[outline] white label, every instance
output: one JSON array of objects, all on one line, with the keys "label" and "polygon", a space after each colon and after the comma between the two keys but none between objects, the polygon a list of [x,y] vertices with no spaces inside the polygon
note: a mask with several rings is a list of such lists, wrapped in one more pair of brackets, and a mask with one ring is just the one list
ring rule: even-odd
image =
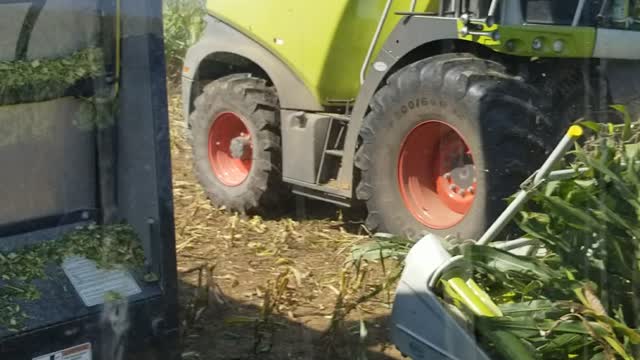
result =
[{"label": "white label", "polygon": [[56,352],[34,358],[31,360],[92,360],[91,343],[86,343],[81,345],[70,348]]},{"label": "white label", "polygon": [[123,297],[127,297],[141,293],[141,289],[129,272],[121,269],[113,270],[98,269],[95,262],[82,257],[74,256],[65,259],[62,265],[63,270],[86,306],[90,307],[104,303],[106,295],[111,292],[116,293]]},{"label": "white label", "polygon": [[379,72],[383,72],[387,70],[388,69],[388,65],[386,63],[382,62],[375,62],[373,65],[374,69]]}]

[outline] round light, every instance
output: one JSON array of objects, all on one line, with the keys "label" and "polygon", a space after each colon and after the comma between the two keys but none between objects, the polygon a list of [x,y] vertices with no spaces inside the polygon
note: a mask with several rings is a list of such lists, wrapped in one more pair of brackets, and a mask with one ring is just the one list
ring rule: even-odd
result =
[{"label": "round light", "polygon": [[554,51],[559,53],[563,51],[564,51],[565,44],[564,43],[562,40],[555,40],[553,44],[553,49]]},{"label": "round light", "polygon": [[542,39],[538,38],[535,38],[532,42],[532,48],[535,50],[541,50],[543,46],[543,42]]}]

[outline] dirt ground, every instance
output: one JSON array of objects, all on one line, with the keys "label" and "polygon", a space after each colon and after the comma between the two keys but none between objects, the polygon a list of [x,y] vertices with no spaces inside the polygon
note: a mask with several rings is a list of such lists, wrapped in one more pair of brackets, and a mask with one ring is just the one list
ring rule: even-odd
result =
[{"label": "dirt ground", "polygon": [[[169,97],[172,138],[173,176],[178,257],[181,291],[184,359],[402,359],[400,355],[388,341],[388,320],[392,295],[386,290],[359,306],[350,306],[354,301],[383,280],[389,271],[379,262],[367,263],[357,275],[348,261],[352,246],[370,241],[357,216],[349,216],[333,206],[301,199],[293,200],[291,214],[270,219],[237,216],[211,204],[199,186],[192,171],[191,150],[184,138],[180,97],[175,93]],[[331,321],[350,307],[354,309],[341,321]]]}]

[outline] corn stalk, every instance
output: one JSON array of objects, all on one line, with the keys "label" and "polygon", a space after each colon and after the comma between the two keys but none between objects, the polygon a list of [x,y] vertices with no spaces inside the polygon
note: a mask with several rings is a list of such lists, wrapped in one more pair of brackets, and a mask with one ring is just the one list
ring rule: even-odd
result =
[{"label": "corn stalk", "polygon": [[640,292],[640,161],[640,140],[637,130],[638,124],[633,124],[627,116],[623,125],[583,124],[594,131],[594,136],[571,153],[572,167],[588,169],[569,179],[553,181],[538,189],[516,221],[527,237],[538,240],[542,244],[544,256],[519,256],[486,246],[466,245],[459,249],[473,269],[472,277],[479,285],[475,292],[487,292],[498,306],[502,316],[489,316],[478,307],[483,301],[464,301],[460,288],[469,285],[457,277],[459,272],[443,275],[445,299],[463,311],[473,323],[487,352],[498,358],[539,359],[638,359],[636,348],[640,341],[640,308],[637,297]]}]

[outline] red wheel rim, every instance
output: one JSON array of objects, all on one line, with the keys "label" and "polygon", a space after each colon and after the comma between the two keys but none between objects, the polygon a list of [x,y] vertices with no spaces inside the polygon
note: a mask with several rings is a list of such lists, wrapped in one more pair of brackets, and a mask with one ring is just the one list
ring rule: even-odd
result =
[{"label": "red wheel rim", "polygon": [[[243,183],[247,178],[250,172],[252,165],[252,149],[251,134],[244,122],[239,116],[231,112],[225,112],[216,116],[209,130],[208,143],[208,153],[210,165],[213,172],[219,181],[228,186],[237,186]],[[235,154],[232,150],[232,144],[234,144]]]},{"label": "red wheel rim", "polygon": [[436,120],[429,120],[421,123],[414,127],[403,140],[398,163],[398,179],[400,192],[406,207],[415,218],[429,228],[438,229],[447,229],[459,223],[469,211],[474,201],[477,186],[476,173],[472,154],[466,142],[457,130],[450,125]]}]

